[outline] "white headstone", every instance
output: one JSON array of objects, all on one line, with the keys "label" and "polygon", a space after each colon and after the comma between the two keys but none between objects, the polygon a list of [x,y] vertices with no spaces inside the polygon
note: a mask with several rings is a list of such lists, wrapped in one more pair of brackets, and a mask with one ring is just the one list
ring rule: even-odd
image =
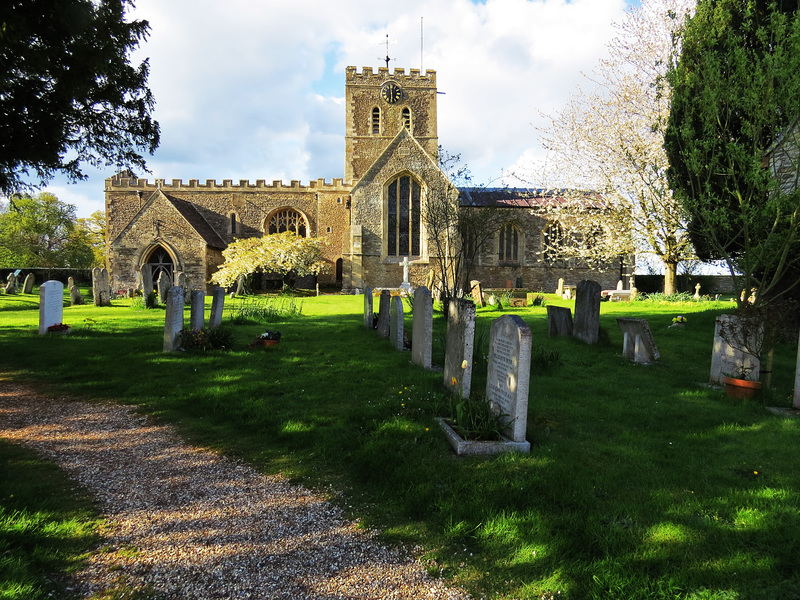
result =
[{"label": "white headstone", "polygon": [[398,296],[393,296],[390,302],[390,314],[389,325],[390,333],[389,337],[392,345],[397,351],[402,351],[404,347],[404,319],[403,302],[402,298]]},{"label": "white headstone", "polygon": [[432,364],[432,328],[433,304],[431,294],[427,287],[421,286],[415,290],[412,318],[412,362],[430,370]]},{"label": "white headstone", "polygon": [[460,299],[448,302],[448,316],[444,373],[444,382],[447,389],[461,397],[468,398],[471,391],[472,360],[473,354],[475,323],[475,306],[473,302]]},{"label": "white headstone", "polygon": [[174,286],[169,289],[167,295],[165,321],[163,348],[163,352],[172,352],[177,348],[179,341],[179,333],[183,329],[184,317],[184,299],[182,287]]},{"label": "white headstone", "polygon": [[624,290],[624,284],[622,280],[618,280],[618,282],[615,289],[619,291]]},{"label": "white headstone", "polygon": [[63,298],[64,286],[60,281],[50,280],[43,283],[39,289],[40,300],[39,313],[39,334],[46,334],[48,327],[62,323],[63,317]]},{"label": "white headstone", "polygon": [[532,335],[530,329],[523,319],[516,315],[504,315],[493,322],[491,326],[486,396],[493,410],[498,414],[505,415],[506,428],[503,433],[514,442],[525,442],[526,436]]},{"label": "white headstone", "polygon": [[559,297],[563,297],[564,293],[564,279],[559,277],[558,281],[557,290],[556,288],[556,293]]}]

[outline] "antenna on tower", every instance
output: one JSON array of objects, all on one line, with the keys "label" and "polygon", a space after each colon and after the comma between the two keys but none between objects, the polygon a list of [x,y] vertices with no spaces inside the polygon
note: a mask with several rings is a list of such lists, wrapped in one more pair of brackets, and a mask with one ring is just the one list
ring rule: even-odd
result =
[{"label": "antenna on tower", "polygon": [[420,17],[420,73],[424,73],[423,49],[423,39],[424,41],[423,32],[423,17]]},{"label": "antenna on tower", "polygon": [[[378,56],[379,60],[385,60],[387,69],[388,69],[390,60],[397,60],[394,58],[389,58],[389,46],[390,42],[388,33],[386,36],[385,44],[386,48],[386,56],[382,58]],[[391,44],[397,44],[397,40],[391,40]]]}]

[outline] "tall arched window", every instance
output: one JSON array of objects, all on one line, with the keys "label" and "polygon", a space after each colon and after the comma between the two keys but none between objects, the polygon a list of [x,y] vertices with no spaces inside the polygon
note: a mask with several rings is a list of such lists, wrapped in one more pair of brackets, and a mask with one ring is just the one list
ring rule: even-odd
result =
[{"label": "tall arched window", "polygon": [[281,232],[290,231],[301,237],[307,237],[307,233],[308,229],[305,217],[299,212],[290,208],[283,208],[274,212],[269,218],[267,229],[267,234],[283,233]]},{"label": "tall arched window", "polygon": [[554,222],[543,232],[543,255],[545,263],[552,264],[562,258],[561,248],[563,247],[565,236],[562,226],[558,223]]},{"label": "tall arched window", "polygon": [[421,245],[421,188],[419,183],[408,175],[403,175],[392,181],[387,188],[387,256],[419,256]]},{"label": "tall arched window", "polygon": [[374,107],[372,110],[371,129],[373,135],[380,135],[380,108]]},{"label": "tall arched window", "polygon": [[502,226],[499,233],[499,264],[515,263],[519,263],[519,233],[515,226],[509,223]]},{"label": "tall arched window", "polygon": [[402,123],[405,128],[410,131],[411,127],[411,113],[409,107],[404,107],[402,110]]}]

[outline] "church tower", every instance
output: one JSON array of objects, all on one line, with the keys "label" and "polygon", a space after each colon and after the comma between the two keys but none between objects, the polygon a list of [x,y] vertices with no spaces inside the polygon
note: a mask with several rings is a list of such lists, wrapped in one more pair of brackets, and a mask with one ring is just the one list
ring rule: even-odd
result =
[{"label": "church tower", "polygon": [[361,74],[352,66],[346,68],[345,99],[346,108],[345,161],[344,182],[354,183],[364,175],[402,128],[406,129],[436,162],[438,153],[436,72],[431,69],[421,74],[419,69],[411,69],[408,75],[403,68],[396,68],[392,74],[388,68],[380,67],[376,73],[369,67],[364,67]]}]

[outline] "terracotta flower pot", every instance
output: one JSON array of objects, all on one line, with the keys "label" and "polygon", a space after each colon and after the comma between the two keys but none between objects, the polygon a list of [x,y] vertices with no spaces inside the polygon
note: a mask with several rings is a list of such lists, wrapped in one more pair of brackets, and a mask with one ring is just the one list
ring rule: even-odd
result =
[{"label": "terracotta flower pot", "polygon": [[726,393],[728,397],[737,398],[743,398],[750,399],[754,397],[758,390],[760,390],[762,386],[761,382],[735,378],[725,377],[724,382],[726,389]]}]

